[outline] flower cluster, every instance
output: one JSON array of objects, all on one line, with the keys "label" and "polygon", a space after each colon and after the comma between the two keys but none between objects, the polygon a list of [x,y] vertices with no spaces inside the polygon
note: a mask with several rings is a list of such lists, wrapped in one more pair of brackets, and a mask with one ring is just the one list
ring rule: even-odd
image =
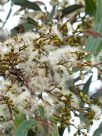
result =
[{"label": "flower cluster", "polygon": [[[21,112],[25,114],[27,118],[35,117],[38,112],[38,108],[40,104],[45,108],[46,114],[48,117],[53,115],[56,119],[58,121],[62,123],[61,125],[67,125],[71,124],[71,110],[76,116],[76,112],[80,113],[81,112],[88,118],[91,123],[91,119],[97,119],[96,111],[94,111],[94,106],[91,107],[94,102],[86,95],[80,91],[80,88],[77,88],[74,84],[73,70],[77,69],[82,70],[87,66],[92,66],[92,63],[87,61],[84,58],[89,54],[83,50],[80,46],[75,47],[68,45],[61,45],[60,42],[64,44],[64,38],[61,34],[56,25],[52,27],[45,28],[45,26],[41,29],[40,33],[26,32],[28,33],[18,35],[9,39],[2,43],[0,43],[1,54],[0,55],[0,74],[2,79],[0,82],[0,103],[3,105],[0,105],[1,113],[0,117],[3,122],[10,121],[15,119],[14,113],[18,113]],[[80,100],[85,103],[89,105],[92,109],[88,111],[80,108]],[[101,111],[97,114],[100,115]],[[56,43],[57,40],[57,45]]]}]

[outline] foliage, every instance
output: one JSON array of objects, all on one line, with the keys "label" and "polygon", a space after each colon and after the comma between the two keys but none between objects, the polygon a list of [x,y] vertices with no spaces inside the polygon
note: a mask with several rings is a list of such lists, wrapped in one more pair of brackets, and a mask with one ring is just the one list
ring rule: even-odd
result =
[{"label": "foliage", "polygon": [[[102,38],[100,38],[97,40],[93,39],[95,38],[89,37],[89,39],[87,41],[86,46],[86,50],[90,52],[95,54],[99,53],[102,48],[101,44],[102,42]],[[102,33],[102,26],[101,22],[102,22],[101,16],[102,12],[102,9],[100,5],[102,4],[102,1],[98,0],[97,1],[97,6],[98,6],[96,14],[95,24],[94,28],[97,32]]]},{"label": "foliage", "polygon": [[[14,15],[19,14],[23,20],[23,23],[19,23],[18,26],[14,27],[11,31],[11,37],[4,41],[0,43],[0,76],[3,80],[0,80],[0,111],[1,109],[0,118],[0,132],[1,136],[11,135],[22,136],[62,136],[66,127],[73,127],[77,130],[74,135],[80,135],[87,136],[89,130],[93,124],[93,122],[101,117],[101,113],[102,101],[100,96],[96,97],[94,95],[90,96],[89,91],[90,85],[92,81],[93,72],[92,68],[96,67],[99,73],[98,79],[102,79],[102,70],[101,31],[101,24],[102,26],[101,17],[101,5],[101,0],[93,1],[95,0],[84,0],[78,3],[77,0],[75,4],[71,5],[65,0],[62,3],[57,0],[51,0],[52,10],[48,11],[45,3],[39,1],[31,2],[27,0],[9,0],[7,1],[1,1],[1,5],[7,4],[7,2],[10,2],[11,6],[5,21],[0,23],[2,23],[1,29],[4,27],[12,13],[13,6],[19,6],[19,10],[16,11]],[[101,128],[102,122],[92,136],[99,135],[102,133]],[[76,84],[78,80],[84,81],[86,75],[90,74],[89,79],[81,84]],[[74,122],[76,118],[80,118],[80,122],[77,126]],[[78,77],[73,76],[78,73],[79,73]],[[95,30],[91,30],[94,26]],[[40,7],[43,6],[44,10]],[[74,115],[75,119],[72,119]],[[23,10],[23,14],[21,13]],[[102,90],[100,87],[100,91]]]}]

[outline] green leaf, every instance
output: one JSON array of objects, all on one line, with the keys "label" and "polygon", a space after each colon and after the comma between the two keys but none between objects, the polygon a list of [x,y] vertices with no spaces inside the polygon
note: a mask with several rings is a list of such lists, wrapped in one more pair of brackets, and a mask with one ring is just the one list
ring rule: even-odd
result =
[{"label": "green leaf", "polygon": [[58,132],[58,128],[56,124],[54,124],[51,131],[51,136],[59,136]]},{"label": "green leaf", "polygon": [[[85,94],[88,94],[89,88],[91,83],[92,77],[93,76],[90,76],[83,88],[82,92]],[[84,119],[84,115],[81,111],[79,115],[81,121],[85,120]],[[81,101],[80,103],[80,107],[83,108],[84,108],[85,103]]]},{"label": "green leaf", "polygon": [[34,2],[32,2],[25,0],[11,0],[15,6],[16,5],[21,6],[21,7],[30,9],[35,10],[41,11],[40,7]]},{"label": "green leaf", "polygon": [[69,124],[67,128],[69,133],[71,132],[71,128]]},{"label": "green leaf", "polygon": [[26,119],[26,117],[24,113],[18,113],[20,114],[15,114],[14,116],[15,118],[14,121],[17,128],[21,123],[22,122]]},{"label": "green leaf", "polygon": [[39,112],[41,117],[44,117],[45,115],[45,111],[43,106],[41,105],[39,105],[38,108]]},{"label": "green leaf", "polygon": [[89,14],[90,16],[94,16],[96,12],[96,2],[93,0],[84,0],[85,2],[85,8],[86,14]]},{"label": "green leaf", "polygon": [[88,93],[91,82],[92,78],[92,76],[90,76],[90,77],[85,84],[83,88],[82,92],[86,94]]},{"label": "green leaf", "polygon": [[32,119],[31,120],[27,120],[23,121],[17,129],[16,134],[16,136],[27,136],[28,130],[31,128],[36,126],[36,121]]},{"label": "green leaf", "polygon": [[35,26],[33,27],[39,28],[39,26],[37,22],[33,19],[29,17],[27,17],[27,23],[29,24],[33,24]]},{"label": "green leaf", "polygon": [[31,30],[33,30],[34,26],[33,24],[24,23],[22,24],[21,24],[17,26],[12,29],[11,30],[11,36],[14,36],[18,34],[18,33],[22,33],[27,32]]},{"label": "green leaf", "polygon": [[62,18],[67,15],[79,9],[83,8],[83,5],[79,4],[75,4],[70,6],[69,6],[63,9],[62,12],[61,18]]},{"label": "green leaf", "polygon": [[48,17],[46,24],[47,24],[52,21],[54,15],[56,10],[56,5],[54,5],[51,11],[51,12]]},{"label": "green leaf", "polygon": [[[92,37],[89,37],[87,41],[86,40],[86,45],[85,50],[91,53],[92,54],[97,54],[99,51],[100,53],[100,51],[102,48],[102,38],[98,38],[96,39]],[[97,4],[96,7],[97,5],[96,15],[96,19],[95,23],[94,30],[99,33],[102,34],[102,0],[97,0]]]},{"label": "green leaf", "polygon": [[101,136],[102,132],[102,121],[99,126],[95,131],[93,134],[93,136]]},{"label": "green leaf", "polygon": [[59,134],[59,136],[63,136],[65,128],[66,127],[61,126],[58,128]]},{"label": "green leaf", "polygon": [[36,21],[29,17],[27,17],[27,22],[30,24],[38,25]]},{"label": "green leaf", "polygon": [[3,22],[0,18],[0,23],[2,23]]}]

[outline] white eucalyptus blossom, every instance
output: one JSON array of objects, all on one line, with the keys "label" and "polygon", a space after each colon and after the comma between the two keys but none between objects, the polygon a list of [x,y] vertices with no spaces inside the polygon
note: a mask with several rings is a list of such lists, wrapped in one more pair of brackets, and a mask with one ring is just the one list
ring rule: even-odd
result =
[{"label": "white eucalyptus blossom", "polygon": [[[60,85],[64,90],[66,85],[66,81],[70,78],[70,75],[68,69],[70,69],[70,67],[78,65],[77,64],[77,56],[76,52],[78,52],[81,50],[78,48],[67,46],[59,48],[58,47],[54,47],[50,45],[46,45],[41,47],[44,52],[45,53],[39,54],[39,50],[36,48],[36,44],[38,44],[39,38],[39,35],[35,34],[31,32],[28,32],[22,35],[19,35],[6,41],[4,44],[6,46],[11,49],[10,50],[6,52],[9,53],[13,47],[14,53],[18,53],[18,61],[22,61],[15,67],[20,68],[24,75],[24,77],[20,77],[25,79],[23,80],[27,80],[27,85],[31,90],[31,92],[42,92],[46,90],[46,89],[50,89],[54,87],[55,84],[60,84]],[[22,49],[24,45],[25,47],[25,49],[20,51],[21,47]],[[46,67],[46,64],[48,68],[49,67],[47,71]],[[63,63],[64,61],[65,65]],[[37,38],[38,40],[36,40]]]},{"label": "white eucalyptus blossom", "polygon": [[52,28],[52,32],[51,30],[52,35],[57,35],[60,40],[63,40],[62,36],[57,27],[57,25],[53,25]]},{"label": "white eucalyptus blossom", "polygon": [[[46,30],[45,27],[41,30],[42,35],[33,33],[32,32],[28,32],[24,34],[18,35],[16,37],[10,38],[3,43],[0,43],[1,49],[2,49],[4,45],[5,49],[1,54],[1,61],[7,65],[7,69],[5,71],[5,79],[2,81],[0,81],[0,93],[4,98],[8,100],[5,105],[5,108],[8,112],[10,109],[6,106],[10,104],[12,104],[13,105],[9,108],[15,108],[19,111],[25,113],[25,114],[29,120],[30,117],[35,117],[38,112],[38,106],[41,105],[44,107],[46,114],[49,118],[49,116],[55,114],[59,114],[59,116],[62,116],[61,112],[65,109],[66,105],[67,104],[63,103],[70,99],[72,100],[68,104],[74,108],[79,109],[79,99],[77,95],[70,91],[70,87],[75,83],[73,83],[72,68],[79,66],[78,65],[79,61],[81,61],[78,54],[83,53],[84,53],[81,48],[77,47],[71,47],[70,45],[66,45],[54,46],[50,44],[47,44],[50,42],[45,39],[47,39],[54,34],[59,37],[59,39],[63,40],[62,37],[56,27],[57,26],[54,26],[51,33],[49,33],[49,30]],[[2,106],[0,106],[2,114],[3,114],[4,109],[3,111]],[[43,96],[47,93],[47,97]],[[95,119],[97,115],[98,114],[95,114]],[[3,64],[1,63],[1,64],[3,68]],[[69,119],[70,117],[70,112],[69,114]],[[13,62],[13,66],[11,65]],[[98,112],[99,116],[100,112]]]},{"label": "white eucalyptus blossom", "polygon": [[102,111],[100,107],[96,105],[92,105],[91,107],[92,109],[95,113],[94,118],[95,120],[99,119],[102,113]]}]

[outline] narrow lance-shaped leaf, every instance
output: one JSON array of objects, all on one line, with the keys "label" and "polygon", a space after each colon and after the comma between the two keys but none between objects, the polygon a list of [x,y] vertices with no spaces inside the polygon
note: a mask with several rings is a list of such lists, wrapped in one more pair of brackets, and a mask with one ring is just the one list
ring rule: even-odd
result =
[{"label": "narrow lance-shaped leaf", "polygon": [[67,15],[79,9],[83,8],[83,5],[79,4],[75,4],[70,6],[69,6],[63,9],[62,12],[61,18],[62,18]]},{"label": "narrow lance-shaped leaf", "polygon": [[37,22],[33,19],[29,17],[27,17],[27,23],[29,24],[33,24],[35,28],[39,28],[39,26]]},{"label": "narrow lance-shaped leaf", "polygon": [[15,119],[14,117],[14,122],[17,128],[20,124],[22,123],[20,122],[23,122],[26,118],[25,114],[23,113],[16,114],[16,112],[14,115]]},{"label": "narrow lance-shaped leaf", "polygon": [[33,2],[37,3],[35,4],[41,5],[45,5],[45,3],[41,1],[37,1],[39,0]]},{"label": "narrow lance-shaped leaf", "polygon": [[17,129],[16,134],[16,136],[27,136],[28,130],[31,128],[36,126],[36,121],[32,119],[31,120],[27,120],[23,121]]},{"label": "narrow lance-shaped leaf", "polygon": [[96,12],[96,2],[93,0],[84,0],[85,2],[85,10],[86,14],[91,15],[89,16],[94,16]]},{"label": "narrow lance-shaped leaf", "polygon": [[44,107],[40,105],[38,107],[39,112],[41,117],[44,117],[45,115]]},{"label": "narrow lance-shaped leaf", "polygon": [[[88,94],[89,88],[91,83],[92,77],[91,75],[90,77],[85,84],[82,91],[84,94]],[[85,120],[84,119],[84,115],[81,111],[79,116],[81,121]],[[84,102],[80,102],[80,107],[83,108],[84,108]]]},{"label": "narrow lance-shaped leaf", "polygon": [[82,92],[86,94],[88,93],[91,82],[92,78],[92,76],[90,76],[90,77],[87,81],[83,88],[83,91]]},{"label": "narrow lance-shaped leaf", "polygon": [[58,132],[58,128],[56,124],[54,124],[51,130],[51,136],[58,136],[59,135]]},{"label": "narrow lance-shaped leaf", "polygon": [[[100,51],[102,48],[102,38],[94,39],[96,38],[91,37],[90,36],[86,42],[86,45],[85,50],[91,53],[91,54],[95,54],[93,53],[97,54],[99,51],[100,53]],[[95,31],[101,34],[102,34],[102,0],[97,0],[96,3],[97,1],[96,7],[97,5],[96,15],[96,19],[95,23],[94,30]]]},{"label": "narrow lance-shaped leaf", "polygon": [[12,0],[13,4],[20,6],[23,8],[28,8],[29,9],[41,11],[40,7],[34,2],[31,2],[27,0]]},{"label": "narrow lance-shaped leaf", "polygon": [[99,126],[95,131],[93,135],[94,136],[101,136],[102,132],[102,121]]},{"label": "narrow lance-shaped leaf", "polygon": [[62,127],[62,126],[58,128],[59,134],[59,136],[63,136],[65,128],[66,127]]},{"label": "narrow lance-shaped leaf", "polygon": [[54,15],[56,10],[56,5],[54,5],[52,9],[50,14],[49,15],[47,20],[46,23],[47,24],[52,21]]},{"label": "narrow lance-shaped leaf", "polygon": [[0,20],[0,24],[2,22],[1,18]]}]

